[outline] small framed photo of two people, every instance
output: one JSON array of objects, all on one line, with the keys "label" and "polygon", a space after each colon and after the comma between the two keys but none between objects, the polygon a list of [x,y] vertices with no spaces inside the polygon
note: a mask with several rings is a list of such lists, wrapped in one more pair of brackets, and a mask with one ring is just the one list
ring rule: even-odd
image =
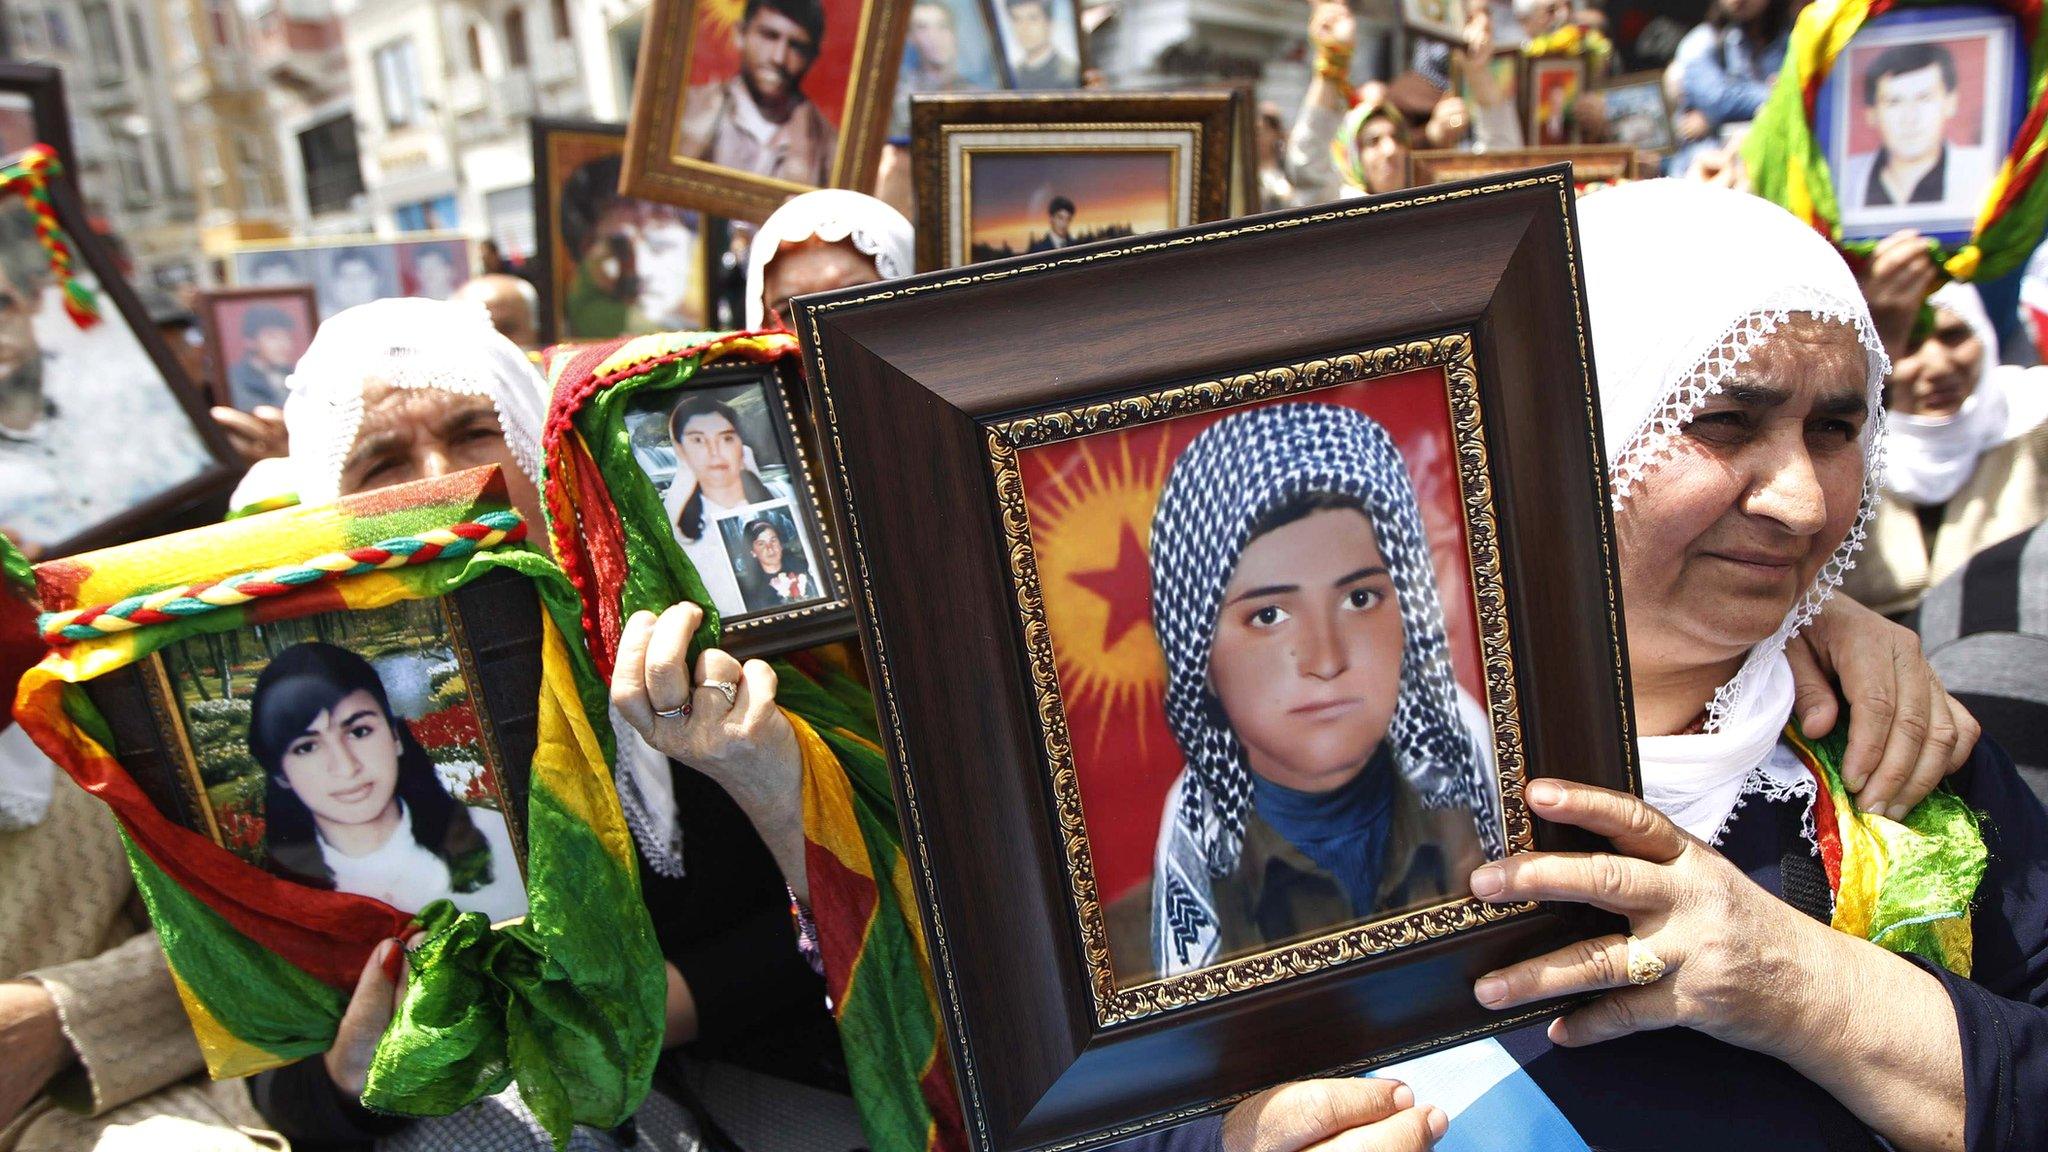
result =
[{"label": "small framed photo of two people", "polygon": [[409,913],[441,898],[500,923],[526,915],[524,811],[540,676],[539,600],[524,577],[505,572],[481,578],[445,597],[263,621],[237,630],[192,634],[86,687],[114,730],[116,753],[160,811],[249,863],[307,886],[371,897]]},{"label": "small framed photo of two people", "polygon": [[[73,254],[72,276],[98,298],[99,322],[82,328],[66,313],[64,290],[38,235],[38,219],[19,190],[0,191],[0,531],[32,557],[51,558],[213,519],[242,470],[210,416],[201,382],[191,380],[124,278],[114,254],[93,228],[69,172],[49,182],[50,201]],[[61,76],[57,68],[0,62],[0,129],[10,142],[50,143],[70,166]]]},{"label": "small framed photo of two people", "polygon": [[722,622],[725,647],[746,657],[775,655],[850,632],[850,605],[822,489],[786,397],[794,359],[787,370],[767,364],[707,368],[681,386],[640,388],[626,401],[624,423],[635,467],[659,499],[665,526],[697,574]]},{"label": "small framed photo of two people", "polygon": [[1530,147],[1548,147],[1577,142],[1577,102],[1588,88],[1589,62],[1584,56],[1531,56],[1523,60],[1521,75],[1521,98],[1524,138]]},{"label": "small framed photo of two people", "polygon": [[[1008,264],[997,277],[950,272],[798,299],[797,320],[841,519],[862,562],[856,599],[905,824],[935,966],[970,1131],[989,1152],[1095,1146],[1218,1108],[1283,1080],[1361,1069],[1515,1024],[1474,1001],[1471,979],[1612,926],[1602,914],[1567,907],[1487,905],[1470,894],[1469,872],[1486,859],[1595,841],[1533,817],[1521,796],[1530,775],[1561,775],[1632,791],[1634,771],[1604,479],[1585,351],[1548,334],[1580,330],[1568,169],[1554,166],[1512,176],[1232,221],[1095,246],[1082,261]],[[1058,370],[1020,369],[1003,332],[1059,332]],[[1375,307],[1357,308],[1358,282],[1374,284]],[[963,715],[960,683],[981,685]],[[847,447],[888,442],[888,458]]]},{"label": "small framed photo of two people", "polygon": [[201,294],[201,321],[212,366],[211,389],[215,403],[249,412],[260,406],[282,407],[286,393],[286,382],[310,344],[319,322],[313,288],[309,286],[213,290]]},{"label": "small framed photo of two people", "polygon": [[544,343],[581,343],[652,332],[698,330],[711,326],[712,281],[719,254],[711,249],[704,214],[672,204],[628,197],[618,191],[627,133],[622,125],[537,119],[533,123],[536,231],[547,255],[541,287],[541,334]]},{"label": "small framed photo of two people", "polygon": [[896,77],[911,0],[653,0],[639,50],[621,191],[636,198],[667,202],[733,218],[760,221],[793,194],[824,186],[866,190],[872,185],[886,133],[892,84]]},{"label": "small framed photo of two people", "polygon": [[1814,135],[1833,182],[1843,239],[1875,239],[1909,227],[1949,244],[1967,237],[2027,110],[2028,63],[2014,16],[1981,7],[1893,10],[1864,23],[1836,59],[1812,109]]},{"label": "small framed photo of two people", "polygon": [[1222,92],[1106,93],[916,96],[912,101],[918,257],[921,270],[963,266],[1017,255],[1056,253],[1068,247],[1166,230],[1226,217],[1230,209],[1234,134],[1244,93]]}]

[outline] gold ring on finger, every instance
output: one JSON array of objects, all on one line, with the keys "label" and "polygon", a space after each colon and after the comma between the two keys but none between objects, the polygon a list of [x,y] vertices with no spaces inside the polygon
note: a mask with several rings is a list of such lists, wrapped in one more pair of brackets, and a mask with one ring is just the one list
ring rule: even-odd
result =
[{"label": "gold ring on finger", "polygon": [[1629,982],[1636,986],[1645,986],[1656,982],[1663,977],[1666,971],[1666,964],[1652,949],[1632,933],[1626,939],[1626,971]]}]

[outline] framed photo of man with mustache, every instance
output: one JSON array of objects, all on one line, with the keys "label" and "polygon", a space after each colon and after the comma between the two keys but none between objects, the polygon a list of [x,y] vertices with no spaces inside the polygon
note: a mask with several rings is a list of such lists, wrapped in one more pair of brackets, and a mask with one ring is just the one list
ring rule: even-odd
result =
[{"label": "framed photo of man with mustache", "polygon": [[[54,557],[215,519],[240,471],[228,443],[206,412],[206,398],[163,340],[102,239],[93,230],[69,172],[49,181],[49,200],[70,243],[75,281],[97,295],[99,319],[86,328],[71,320],[26,199],[12,190],[0,194],[0,531],[33,556]],[[73,163],[60,71],[53,67],[0,63],[0,124],[14,143],[27,134],[55,149],[61,163]],[[121,429],[121,447],[109,448],[109,429]]]},{"label": "framed photo of man with mustache", "polygon": [[790,196],[821,187],[864,189],[871,187],[888,127],[890,103],[911,4],[908,0],[653,0],[639,55],[621,189],[628,196],[671,203],[737,219],[760,221]]}]

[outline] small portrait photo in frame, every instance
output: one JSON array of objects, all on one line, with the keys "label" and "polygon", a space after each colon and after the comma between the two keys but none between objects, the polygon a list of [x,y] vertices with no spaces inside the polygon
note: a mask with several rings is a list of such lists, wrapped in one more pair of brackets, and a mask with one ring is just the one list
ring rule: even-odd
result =
[{"label": "small portrait photo in frame", "polygon": [[912,0],[902,60],[896,82],[888,133],[892,139],[907,138],[910,131],[909,101],[913,95],[954,92],[996,92],[1010,88],[1008,65],[996,35],[992,4],[1001,0]]},{"label": "small portrait photo in frame", "polygon": [[1401,0],[1401,16],[1403,25],[1410,35],[1456,44],[1462,42],[1466,16],[1463,0]]},{"label": "small portrait photo in frame", "polygon": [[1597,89],[1604,111],[1607,141],[1649,152],[1668,152],[1676,146],[1677,140],[1662,72],[1650,72],[1618,77]]},{"label": "small portrait photo in frame", "polygon": [[1050,253],[1075,245],[1144,234],[1222,218],[1229,211],[1237,94],[1213,93],[968,96],[918,96],[912,106],[917,181],[919,263],[924,268],[954,267],[1017,255]]},{"label": "small portrait photo in frame", "polygon": [[201,319],[214,369],[209,383],[216,403],[248,412],[260,406],[282,407],[286,393],[286,381],[310,344],[319,322],[313,289],[309,286],[214,290],[201,294]]},{"label": "small portrait photo in frame", "polygon": [[315,284],[313,251],[309,249],[272,249],[236,252],[233,259],[234,282],[240,287],[283,287]]},{"label": "small portrait photo in frame", "polygon": [[658,495],[668,529],[698,574],[734,643],[761,633],[770,644],[778,624],[844,606],[844,580],[830,545],[825,507],[783,390],[784,375],[770,366],[746,366],[705,370],[682,387],[640,392],[627,403],[624,422],[635,463]]},{"label": "small portrait photo in frame", "polygon": [[1572,143],[1576,141],[1575,106],[1579,97],[1587,90],[1588,62],[1584,57],[1541,56],[1525,58],[1522,67],[1522,103],[1524,138],[1531,147],[1548,147]]},{"label": "small portrait photo in frame", "polygon": [[1873,239],[1909,227],[1949,243],[1968,235],[2025,113],[2027,68],[2013,16],[1988,11],[1932,9],[1892,11],[1867,21],[1855,34],[1823,83],[1813,111],[1815,136],[1832,176],[1844,239]]},{"label": "small portrait photo in frame", "polygon": [[314,280],[322,321],[346,309],[378,300],[402,295],[397,256],[391,244],[367,243],[318,248],[313,251]]},{"label": "small portrait photo in frame", "polygon": [[[271,620],[259,626],[188,636],[87,687],[114,729],[117,753],[159,810],[249,863],[307,886],[371,897],[410,913],[442,897],[497,924],[526,915],[524,802],[533,743],[530,718],[538,689],[540,621],[532,586],[513,573],[485,576],[448,596]],[[530,721],[501,727],[498,709]]]},{"label": "small portrait photo in frame", "polygon": [[406,242],[395,246],[401,291],[404,296],[446,300],[470,278],[470,245],[465,239],[449,239],[432,241]]},{"label": "small portrait photo in frame", "polygon": [[865,188],[871,184],[885,134],[890,86],[896,73],[909,0],[653,0],[636,70],[622,191],[634,197],[679,204],[722,215],[758,220],[795,193],[826,186]]},{"label": "small portrait photo in frame", "polygon": [[548,254],[542,288],[542,337],[545,342],[585,342],[641,333],[698,329],[708,324],[711,261],[702,213],[667,203],[635,199],[618,192],[626,141],[624,126],[542,119],[534,121],[536,233]]},{"label": "small portrait photo in frame", "polygon": [[1080,89],[1086,63],[1077,0],[994,0],[1001,42],[1015,88],[1021,91],[1050,91]]},{"label": "small portrait photo in frame", "polygon": [[1493,176],[1558,163],[1571,164],[1574,184],[1582,189],[1588,185],[1603,185],[1640,178],[1640,154],[1636,148],[1617,145],[1575,145],[1548,148],[1470,152],[1459,150],[1435,150],[1412,152],[1409,158],[1409,186],[1414,187]]}]

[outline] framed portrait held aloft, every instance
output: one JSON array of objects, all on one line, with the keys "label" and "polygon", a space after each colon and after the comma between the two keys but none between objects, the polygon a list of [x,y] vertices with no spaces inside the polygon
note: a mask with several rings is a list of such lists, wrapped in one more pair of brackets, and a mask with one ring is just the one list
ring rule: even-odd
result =
[{"label": "framed portrait held aloft", "polygon": [[1577,141],[1576,106],[1579,97],[1587,91],[1590,61],[1584,56],[1525,56],[1521,68],[1521,99],[1524,139],[1530,147],[1549,147],[1573,143]]},{"label": "framed portrait held aloft", "polygon": [[1401,0],[1400,12],[1404,29],[1412,37],[1423,37],[1456,45],[1462,43],[1466,18],[1464,4],[1459,0]]},{"label": "framed portrait held aloft", "polygon": [[952,92],[997,92],[1011,88],[1009,65],[996,32],[995,0],[911,0],[908,26],[891,108],[888,135],[892,141],[907,141],[910,130],[909,100],[913,95]]},{"label": "framed portrait held aloft", "polygon": [[999,37],[1013,86],[1019,91],[1051,91],[1080,89],[1088,63],[1078,0],[991,0],[996,14]]},{"label": "framed portrait held aloft", "polygon": [[[112,252],[92,228],[74,182],[65,170],[44,178],[15,167],[0,185],[0,375],[0,528],[32,555],[58,556],[217,516],[241,469],[210,415],[202,389],[186,373],[122,275]],[[0,65],[0,123],[18,140],[24,131],[68,140],[61,80],[53,67]],[[27,187],[42,180],[69,255],[73,284],[97,300],[97,318],[83,325],[66,310],[66,290],[41,239]],[[19,151],[0,156],[0,164],[15,165]],[[110,427],[120,429],[119,445],[109,442]]]},{"label": "framed portrait held aloft", "polygon": [[[710,608],[718,620],[722,645],[743,658],[769,657],[854,634],[841,550],[806,421],[798,419],[797,348],[787,336],[706,339],[700,334],[662,334],[596,345],[550,361],[556,411],[570,411],[588,464],[577,463],[576,473],[598,477],[615,521],[590,500],[579,500],[570,517],[581,534],[618,532],[629,583],[641,589],[656,581],[683,597]],[[591,580],[590,595],[615,596],[619,589]]]},{"label": "framed portrait held aloft", "polygon": [[[1579,908],[1477,902],[1464,886],[1471,866],[1517,853],[1592,847],[1592,838],[1532,818],[1521,788],[1535,774],[1637,789],[1611,533],[1566,169],[1555,167],[1479,183],[1426,189],[1125,240],[991,271],[953,271],[797,300],[811,391],[857,582],[855,598],[970,1135],[983,1152],[1092,1147],[1187,1119],[1284,1080],[1362,1068],[1514,1025],[1476,1006],[1470,980],[1612,924]],[[1289,801],[1336,795],[1384,849],[1361,867],[1312,859]],[[1059,334],[1057,365],[1041,354],[1046,332]],[[1360,279],[1376,285],[1373,307],[1357,306]],[[888,460],[845,445],[893,444]]]},{"label": "framed portrait held aloft", "polygon": [[542,340],[546,344],[595,341],[651,332],[701,329],[710,325],[713,270],[718,263],[701,213],[668,203],[634,199],[618,192],[626,140],[624,126],[540,118],[533,121],[535,235],[546,257],[540,283]]},{"label": "framed portrait held aloft", "polygon": [[1590,185],[1603,185],[1640,178],[1640,153],[1633,147],[1601,145],[1574,145],[1544,148],[1474,152],[1455,150],[1435,150],[1412,152],[1409,158],[1409,186],[1416,187],[1487,177],[1553,164],[1570,164],[1574,185],[1583,190]]},{"label": "framed portrait held aloft", "polygon": [[407,296],[445,299],[470,278],[472,263],[468,238],[450,234],[419,234],[392,242],[366,237],[325,240],[314,244],[252,245],[235,251],[230,265],[234,284],[239,287],[314,286],[321,321],[352,307],[379,299]]},{"label": "framed portrait held aloft", "polygon": [[2013,16],[1983,7],[1893,10],[1863,23],[1820,86],[1813,114],[1814,139],[1832,177],[1844,240],[1874,240],[1907,227],[1952,244],[1969,235],[2026,112],[2029,74],[2025,49]]},{"label": "framed portrait held aloft", "polygon": [[1662,72],[1648,72],[1617,77],[1603,84],[1597,91],[1603,105],[1608,139],[1613,143],[1651,152],[1668,152],[1676,146],[1677,138]]},{"label": "framed portrait held aloft", "polygon": [[919,268],[926,271],[1171,229],[1226,217],[1232,199],[1233,145],[1240,92],[1106,93],[917,96],[911,101]]},{"label": "framed portrait held aloft", "polygon": [[721,216],[760,221],[791,195],[821,187],[870,188],[879,162],[910,4],[908,0],[745,0],[744,4],[696,0],[655,0],[649,9],[635,75],[621,192],[638,199],[666,202]]},{"label": "framed portrait held aloft", "polygon": [[311,343],[319,321],[313,287],[305,286],[209,290],[200,294],[200,320],[210,359],[211,375],[207,382],[214,403],[252,412],[258,406],[282,407],[288,378]]}]

